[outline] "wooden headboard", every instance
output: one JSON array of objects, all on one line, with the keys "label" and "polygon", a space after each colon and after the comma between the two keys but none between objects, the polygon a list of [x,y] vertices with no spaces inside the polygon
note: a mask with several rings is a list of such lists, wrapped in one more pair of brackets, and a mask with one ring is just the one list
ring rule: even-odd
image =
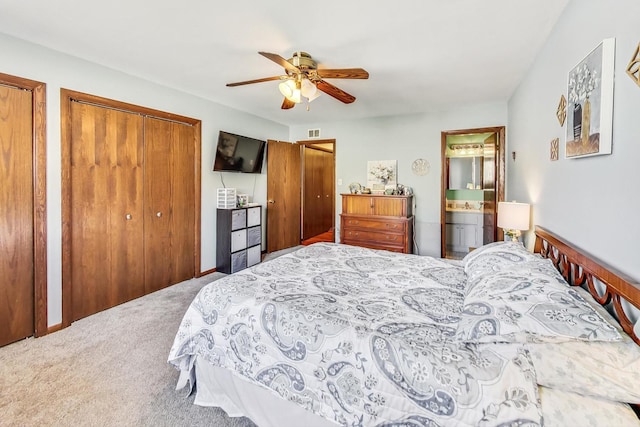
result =
[{"label": "wooden headboard", "polygon": [[[550,259],[569,284],[575,286],[581,286],[586,284],[589,291],[600,304],[607,305],[611,303],[617,318],[624,331],[633,338],[636,343],[640,345],[640,339],[634,331],[634,325],[625,312],[622,305],[622,299],[640,310],[640,285],[635,281],[587,252],[572,245],[553,233],[537,225],[535,231],[536,238],[534,252],[540,254],[544,257]],[[596,282],[600,282],[606,288],[601,295],[596,288]]]}]

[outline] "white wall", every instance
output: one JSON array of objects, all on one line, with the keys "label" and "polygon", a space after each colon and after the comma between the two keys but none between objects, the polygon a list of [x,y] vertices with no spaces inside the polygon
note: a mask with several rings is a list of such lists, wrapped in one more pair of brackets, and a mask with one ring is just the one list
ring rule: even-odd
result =
[{"label": "white wall", "polygon": [[[339,227],[339,215],[341,211],[341,202],[340,193],[348,193],[349,183],[356,182],[366,185],[367,177],[367,160],[398,160],[398,183],[414,188],[416,242],[421,255],[440,256],[440,209],[441,175],[441,131],[506,125],[507,117],[507,104],[481,105],[450,111],[428,113],[411,115],[325,123],[312,123],[308,125],[291,127],[290,141],[308,140],[308,129],[321,128],[321,139],[336,138],[336,180],[342,180],[342,185],[336,185],[336,227]],[[431,166],[429,174],[422,176],[415,176],[411,171],[411,163],[419,157],[428,160]]]},{"label": "white wall", "polygon": [[[261,139],[287,139],[288,127],[234,110],[192,95],[186,94],[57,52],[4,35],[0,33],[0,72],[43,82],[47,84],[47,188],[48,326],[60,324],[62,317],[61,274],[61,179],[60,126],[60,88],[65,88],[202,120],[202,156],[201,267],[204,272],[216,266],[215,242],[216,188],[221,187],[220,173],[212,171],[215,147],[219,130],[223,129],[231,132]],[[264,204],[266,197],[266,167],[260,175],[224,173],[225,184],[229,187],[236,187],[240,193],[255,195],[254,201]]]},{"label": "white wall", "polygon": [[[568,5],[545,45],[509,103],[509,119],[507,129],[509,151],[516,151],[517,155],[515,162],[508,155],[507,168],[507,198],[533,203],[532,223],[545,227],[636,279],[640,279],[640,264],[638,260],[640,236],[640,223],[637,218],[640,211],[640,198],[634,186],[640,182],[640,88],[626,75],[626,68],[639,42],[638,23],[640,4],[637,0],[619,0],[608,2],[597,0],[573,0]],[[565,127],[560,126],[555,114],[561,95],[567,96],[567,73],[604,39],[611,37],[616,38],[613,138],[612,154],[578,159],[564,159]],[[560,138],[560,161],[549,161],[550,140]],[[526,241],[530,246],[533,240],[530,232]]]}]

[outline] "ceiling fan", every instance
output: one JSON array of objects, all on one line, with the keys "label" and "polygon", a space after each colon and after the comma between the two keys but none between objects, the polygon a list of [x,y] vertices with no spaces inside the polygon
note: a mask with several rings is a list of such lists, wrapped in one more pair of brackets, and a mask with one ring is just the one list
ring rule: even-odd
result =
[{"label": "ceiling fan", "polygon": [[354,102],[356,98],[348,93],[324,80],[332,78],[349,79],[368,79],[369,73],[361,68],[329,69],[318,69],[317,64],[308,53],[299,51],[294,53],[288,60],[277,54],[265,52],[257,52],[261,55],[284,67],[285,75],[275,76],[226,84],[227,87],[232,87],[269,81],[280,80],[279,89],[284,96],[284,100],[281,109],[291,109],[305,97],[309,102],[319,96],[318,89],[346,104]]}]

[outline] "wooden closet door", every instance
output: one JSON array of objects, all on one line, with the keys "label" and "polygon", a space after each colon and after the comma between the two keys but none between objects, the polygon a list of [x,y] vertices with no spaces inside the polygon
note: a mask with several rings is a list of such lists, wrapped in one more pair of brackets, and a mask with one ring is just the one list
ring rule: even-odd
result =
[{"label": "wooden closet door", "polygon": [[308,146],[304,148],[304,197],[303,220],[303,240],[316,236],[327,230],[323,230],[322,219],[322,209],[321,211],[323,193],[322,180],[322,152]]},{"label": "wooden closet door", "polygon": [[335,208],[334,207],[335,200],[334,179],[334,157],[333,153],[327,152],[323,152],[322,158],[323,162],[322,171],[322,184],[323,192],[322,196],[323,200],[322,209],[322,227],[325,232],[331,229],[334,225],[334,220],[333,222]]},{"label": "wooden closet door", "polygon": [[0,164],[0,346],[22,339],[34,333],[34,255],[33,212],[33,181],[32,96],[30,91],[0,85]]},{"label": "wooden closet door", "polygon": [[144,295],[143,238],[143,122],[141,115],[72,101],[71,106],[71,230],[71,272],[73,321],[137,297]]},{"label": "wooden closet door", "polygon": [[148,293],[191,278],[195,277],[194,258],[196,254],[194,229],[195,225],[195,181],[194,146],[195,130],[193,126],[170,121],[147,117],[145,121],[145,173],[144,177],[145,219],[144,247],[145,271],[145,286]]}]

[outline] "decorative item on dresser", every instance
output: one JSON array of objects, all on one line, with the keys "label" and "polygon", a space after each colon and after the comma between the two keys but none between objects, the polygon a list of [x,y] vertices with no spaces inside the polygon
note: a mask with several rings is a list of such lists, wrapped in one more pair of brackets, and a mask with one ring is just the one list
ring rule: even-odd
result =
[{"label": "decorative item on dresser", "polygon": [[413,196],[394,195],[342,194],[341,232],[340,237],[341,243],[377,249],[382,249],[405,253],[413,253],[413,225],[414,219],[412,209]]},{"label": "decorative item on dresser", "polygon": [[224,273],[233,273],[259,263],[261,259],[261,237],[262,233],[261,220],[261,206],[248,206],[232,209],[217,209],[217,246],[216,250],[217,260],[217,271]]}]

